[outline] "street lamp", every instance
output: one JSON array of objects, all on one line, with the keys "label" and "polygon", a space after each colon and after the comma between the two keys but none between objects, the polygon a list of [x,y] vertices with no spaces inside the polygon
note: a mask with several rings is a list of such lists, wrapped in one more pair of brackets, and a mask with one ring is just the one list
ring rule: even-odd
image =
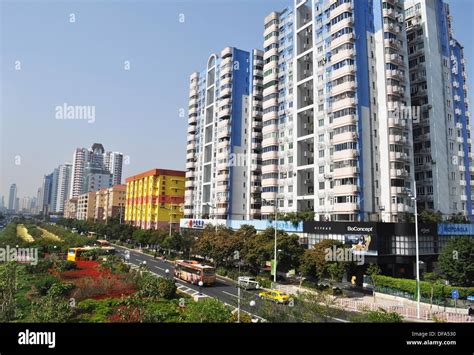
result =
[{"label": "street lamp", "polygon": [[217,206],[210,204],[212,203],[207,202],[205,205],[213,209],[214,213],[213,213],[214,215],[214,217],[215,231],[217,235],[217,211],[216,213]]},{"label": "street lamp", "polygon": [[416,191],[416,180],[414,180],[414,189],[413,194],[410,190],[406,190],[408,195],[414,203],[415,226],[415,234],[416,268],[416,282],[417,302],[417,318],[420,319],[420,297],[421,299],[420,290],[420,270],[419,249],[418,226],[417,200]]},{"label": "street lamp", "polygon": [[198,283],[199,289],[199,295],[203,295],[202,294],[201,290],[203,285],[203,281],[199,281]]},{"label": "street lamp", "polygon": [[[250,312],[251,321],[252,323],[256,323],[258,322],[258,318],[253,318],[252,316],[252,312]],[[251,308],[255,307],[256,303],[254,300],[251,300],[249,304]]]},{"label": "street lamp", "polygon": [[169,274],[170,270],[168,269],[165,270],[166,278],[168,279],[169,278]]},{"label": "street lamp", "polygon": [[169,235],[171,238],[172,228],[172,219],[173,213],[172,215],[173,210],[172,206],[170,203],[170,208],[164,207],[165,206],[160,206],[158,210],[158,216],[159,214],[159,209],[164,209],[169,211],[170,220],[169,221]]},{"label": "street lamp", "polygon": [[[275,222],[274,231],[274,283],[276,283],[277,279],[276,274],[277,276],[277,221],[278,213],[278,197],[276,197],[274,202],[275,204],[275,218],[274,224]],[[269,202],[268,200],[264,199],[262,201]]]}]

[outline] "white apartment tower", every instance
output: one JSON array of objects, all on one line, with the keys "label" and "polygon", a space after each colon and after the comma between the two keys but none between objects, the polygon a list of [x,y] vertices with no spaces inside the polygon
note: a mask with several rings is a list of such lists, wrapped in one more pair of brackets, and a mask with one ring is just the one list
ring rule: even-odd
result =
[{"label": "white apartment tower", "polygon": [[261,216],[269,219],[275,212],[271,200],[278,199],[278,211],[314,211],[317,220],[352,221],[367,221],[371,220],[398,221],[405,218],[405,212],[412,212],[412,203],[406,192],[412,188],[413,177],[410,114],[410,97],[407,89],[408,75],[408,57],[404,29],[403,2],[395,0],[356,1],[352,0],[295,0],[293,9],[271,14],[265,19],[265,57],[264,78],[263,108],[264,112],[262,188],[264,203]]},{"label": "white apartment tower", "polygon": [[113,175],[113,179],[112,184],[117,185],[121,184],[122,176],[123,154],[119,152],[106,152],[104,155],[104,167]]},{"label": "white apartment tower", "polygon": [[261,160],[262,116],[261,101],[262,97],[263,53],[257,50],[249,52],[227,46],[218,54],[212,54],[208,59],[206,68],[201,72],[194,72],[190,78],[189,106],[186,165],[185,217],[190,218],[247,219],[260,218],[261,195]]},{"label": "white apartment tower", "polygon": [[295,165],[294,156],[294,139],[293,91],[294,27],[294,18],[292,10],[288,8],[281,12],[273,12],[265,18],[264,41],[264,61],[263,100],[262,104],[263,112],[262,171],[262,218],[273,218],[275,213],[275,206],[278,202],[278,212],[288,212],[296,210],[296,202],[294,198],[294,188],[296,176],[294,172]]},{"label": "white apartment tower", "polygon": [[414,122],[414,155],[418,202],[419,208],[439,211],[445,215],[460,214],[473,218],[473,200],[472,191],[474,167],[472,161],[474,154],[471,150],[471,135],[470,114],[468,105],[465,64],[462,46],[454,37],[451,27],[451,18],[448,5],[440,0],[405,0],[406,23],[409,54],[409,67],[412,105],[420,107],[420,119]]},{"label": "white apartment tower", "polygon": [[54,212],[64,212],[64,205],[67,198],[68,193],[71,179],[72,170],[72,166],[69,162],[58,166],[58,173],[56,190],[55,199],[56,197],[55,203]]}]

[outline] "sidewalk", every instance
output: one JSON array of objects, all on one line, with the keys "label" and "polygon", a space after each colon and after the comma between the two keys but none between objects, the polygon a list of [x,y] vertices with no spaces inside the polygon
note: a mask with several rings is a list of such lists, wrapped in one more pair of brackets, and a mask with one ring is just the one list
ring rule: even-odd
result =
[{"label": "sidewalk", "polygon": [[[416,302],[403,298],[384,294],[376,292],[375,303],[373,296],[363,295],[359,297],[343,298],[335,298],[336,303],[342,308],[355,311],[365,311],[369,310],[373,311],[381,308],[389,312],[396,312],[408,320],[412,321],[433,322],[433,317],[446,322],[451,322],[464,323],[468,322],[466,309],[456,309],[448,307],[444,308],[439,306],[433,306],[430,314],[430,305],[425,303],[420,303],[420,319],[417,318],[417,313]],[[315,293],[316,291],[311,289],[292,285],[278,285],[278,289],[286,293],[291,294],[310,292]],[[474,323],[474,318],[471,322]]]}]

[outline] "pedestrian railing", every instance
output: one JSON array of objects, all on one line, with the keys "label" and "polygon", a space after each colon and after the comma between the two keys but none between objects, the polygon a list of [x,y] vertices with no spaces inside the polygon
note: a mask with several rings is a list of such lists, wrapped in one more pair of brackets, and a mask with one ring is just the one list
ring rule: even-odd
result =
[{"label": "pedestrian railing", "polygon": [[[412,307],[392,306],[386,306],[374,303],[348,299],[336,299],[336,304],[342,308],[357,311],[376,311],[382,309],[388,312],[395,312],[405,318],[412,319],[417,319],[417,309]],[[469,322],[467,315],[457,313],[440,311],[434,312],[424,309],[420,309],[420,319],[426,321],[435,320],[447,322]]]}]

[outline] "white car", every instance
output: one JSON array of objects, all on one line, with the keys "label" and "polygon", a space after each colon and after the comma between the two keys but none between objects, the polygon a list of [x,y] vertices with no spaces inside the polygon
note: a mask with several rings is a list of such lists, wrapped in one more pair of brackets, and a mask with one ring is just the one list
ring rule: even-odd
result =
[{"label": "white car", "polygon": [[252,277],[248,277],[242,276],[244,277],[238,277],[238,286],[246,290],[255,290],[260,288],[260,286],[256,279]]}]

